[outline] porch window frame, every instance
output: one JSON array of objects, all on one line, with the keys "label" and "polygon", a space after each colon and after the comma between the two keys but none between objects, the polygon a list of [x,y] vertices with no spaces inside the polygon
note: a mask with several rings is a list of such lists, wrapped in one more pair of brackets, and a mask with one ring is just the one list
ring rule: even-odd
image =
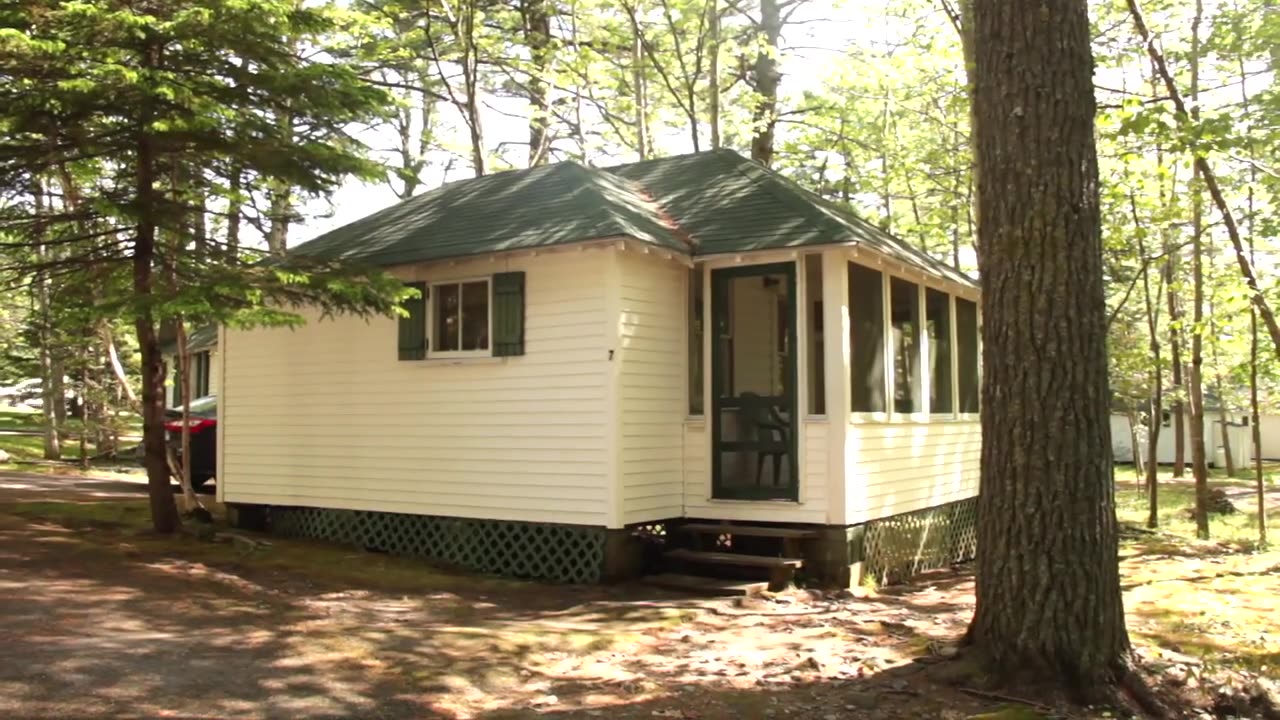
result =
[{"label": "porch window frame", "polygon": [[[488,358],[493,357],[494,340],[493,335],[493,277],[488,275],[435,281],[430,282],[426,316],[428,345],[427,359],[443,359]],[[486,312],[486,348],[471,350],[461,350],[465,312],[463,308],[463,286],[482,282],[485,286]],[[439,287],[456,286],[458,290],[458,326],[459,350],[438,350],[441,338],[437,337],[437,313],[441,308]]]},{"label": "porch window frame", "polygon": [[[977,380],[979,391],[982,385],[982,373],[981,304],[978,298],[962,296],[953,288],[933,277],[922,273],[907,273],[856,257],[847,257],[848,262],[857,263],[881,273],[883,280],[881,284],[883,322],[884,386],[886,411],[872,412],[850,412],[849,424],[933,424],[953,422],[978,422],[982,414],[960,412],[960,360],[956,306],[958,299],[973,302],[976,308],[976,352]],[[947,294],[950,317],[952,413],[933,413],[930,395],[931,378],[926,372],[921,376],[922,406],[920,411],[900,414],[895,407],[894,382],[896,356],[892,341],[891,281],[893,277],[916,284],[919,292],[918,312],[921,331],[921,368],[923,373],[925,364],[924,359],[930,350],[927,329],[927,288]],[[852,382],[845,390],[852,393]]]}]

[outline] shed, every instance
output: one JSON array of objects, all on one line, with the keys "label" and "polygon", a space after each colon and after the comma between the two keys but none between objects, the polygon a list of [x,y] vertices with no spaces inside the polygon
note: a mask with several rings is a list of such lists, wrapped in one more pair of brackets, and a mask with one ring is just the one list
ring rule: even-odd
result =
[{"label": "shed", "polygon": [[324,537],[431,558],[482,571],[572,581],[593,581],[633,575],[646,552],[678,553],[681,568],[693,573],[727,554],[732,565],[772,567],[784,559],[824,584],[848,585],[866,571],[885,576],[946,564],[972,554],[979,454],[979,289],[970,278],[780,175],[725,149],[600,169],[567,162],[450,183],[325,234],[291,252],[381,266],[422,292],[403,319],[308,318],[300,329],[220,330],[219,499],[280,532]]}]

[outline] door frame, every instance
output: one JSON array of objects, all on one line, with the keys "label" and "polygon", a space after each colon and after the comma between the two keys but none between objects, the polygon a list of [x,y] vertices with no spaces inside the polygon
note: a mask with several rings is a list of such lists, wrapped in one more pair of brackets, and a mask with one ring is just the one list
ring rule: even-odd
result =
[{"label": "door frame", "polygon": [[[711,346],[711,367],[706,379],[710,394],[710,405],[711,499],[722,500],[798,501],[800,480],[798,454],[799,436],[802,426],[799,414],[798,337],[798,307],[797,264],[791,261],[710,269],[710,322],[707,327]],[[732,279],[781,274],[787,279],[787,351],[784,372],[786,388],[786,403],[790,424],[790,444],[787,467],[790,485],[778,487],[727,487],[722,482],[721,424],[724,405],[720,389],[724,364],[720,319],[723,312],[726,318],[733,308],[726,306],[729,283]]]}]

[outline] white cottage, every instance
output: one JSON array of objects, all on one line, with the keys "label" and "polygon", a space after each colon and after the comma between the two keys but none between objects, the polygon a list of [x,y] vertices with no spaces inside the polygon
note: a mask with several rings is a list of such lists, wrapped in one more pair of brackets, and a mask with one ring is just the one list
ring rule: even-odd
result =
[{"label": "white cottage", "polygon": [[788,180],[730,151],[714,151],[603,169],[563,163],[451,183],[317,238],[294,252],[379,265],[423,291],[403,319],[310,318],[298,329],[221,330],[218,499],[236,507],[243,522],[427,557],[478,570],[573,581],[622,578],[658,557],[690,575],[709,575],[726,565],[779,578],[794,568],[821,583],[847,585],[868,569],[886,575],[951,562],[971,553],[980,443],[978,289],[970,279]]}]

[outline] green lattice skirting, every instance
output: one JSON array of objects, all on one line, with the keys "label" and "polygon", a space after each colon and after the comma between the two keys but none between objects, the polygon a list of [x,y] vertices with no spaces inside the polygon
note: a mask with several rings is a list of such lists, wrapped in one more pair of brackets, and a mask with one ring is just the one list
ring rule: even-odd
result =
[{"label": "green lattice skirting", "polygon": [[322,539],[400,555],[416,556],[467,570],[517,577],[576,583],[600,582],[604,561],[605,532],[602,528],[549,524],[481,520],[393,513],[296,507],[273,507],[268,510],[272,531],[283,536]]},{"label": "green lattice skirting", "polygon": [[863,550],[864,572],[881,584],[896,582],[926,570],[948,567],[973,558],[976,550],[976,532],[977,498],[966,500],[877,520],[867,524]]}]

